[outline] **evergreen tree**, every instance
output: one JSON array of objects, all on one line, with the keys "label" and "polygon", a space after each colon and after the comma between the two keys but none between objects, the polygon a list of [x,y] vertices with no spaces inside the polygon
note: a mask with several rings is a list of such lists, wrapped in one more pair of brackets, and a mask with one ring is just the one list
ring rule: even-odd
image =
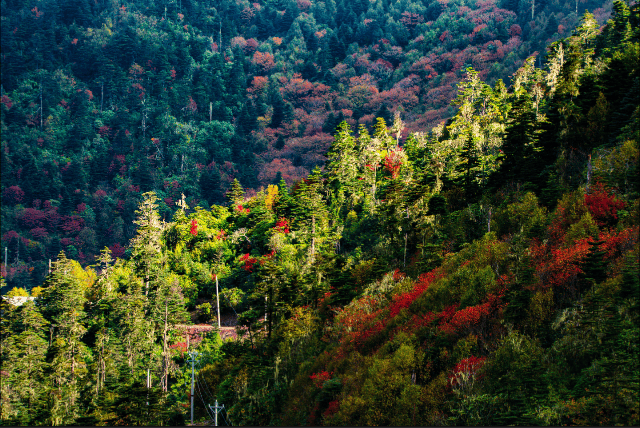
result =
[{"label": "evergreen tree", "polygon": [[47,422],[54,425],[73,424],[83,412],[80,406],[80,393],[86,380],[87,370],[87,363],[90,359],[90,351],[82,339],[86,332],[86,315],[84,308],[87,299],[85,295],[87,288],[87,275],[77,262],[67,259],[63,251],[53,265],[51,274],[46,279],[42,299],[43,313],[51,323],[50,342],[47,358],[49,369],[47,373],[48,385]]},{"label": "evergreen tree", "polygon": [[238,180],[234,179],[230,188],[226,195],[228,199],[232,206],[232,210],[236,206],[243,203],[244,197],[244,190],[242,186]]},{"label": "evergreen tree", "polygon": [[143,200],[139,207],[136,211],[137,217],[134,222],[138,227],[135,236],[131,242],[131,262],[135,272],[143,277],[145,289],[145,295],[148,295],[150,288],[156,281],[163,264],[162,243],[161,238],[163,229],[157,209],[157,197],[155,192],[148,192],[143,194]]},{"label": "evergreen tree", "polygon": [[2,311],[5,324],[8,320],[7,333],[2,336],[2,368],[3,374],[1,407],[3,424],[12,425],[33,425],[42,420],[46,396],[46,392],[43,387],[48,366],[46,358],[48,343],[45,337],[48,323],[43,317],[33,301],[29,300],[17,308],[12,308],[10,303],[2,303]]}]

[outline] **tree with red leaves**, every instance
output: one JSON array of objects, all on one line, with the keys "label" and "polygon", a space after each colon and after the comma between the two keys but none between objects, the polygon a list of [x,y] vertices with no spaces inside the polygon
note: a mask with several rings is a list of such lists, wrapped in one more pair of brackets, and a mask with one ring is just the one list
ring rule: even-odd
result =
[{"label": "tree with red leaves", "polygon": [[625,207],[624,201],[617,199],[616,195],[608,189],[601,183],[597,182],[589,192],[584,194],[584,204],[588,207],[589,211],[599,226],[611,225],[618,219],[617,212]]}]

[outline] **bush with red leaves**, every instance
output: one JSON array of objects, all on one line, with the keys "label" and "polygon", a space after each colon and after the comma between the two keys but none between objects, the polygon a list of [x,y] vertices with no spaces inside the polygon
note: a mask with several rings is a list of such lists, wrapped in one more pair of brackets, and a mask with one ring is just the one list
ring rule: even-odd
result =
[{"label": "bush with red leaves", "polygon": [[2,198],[3,204],[13,205],[18,204],[22,202],[25,195],[24,191],[18,186],[14,185],[4,189],[2,193]]},{"label": "bush with red leaves", "polygon": [[334,372],[322,371],[321,372],[315,373],[310,376],[310,378],[314,383],[316,387],[321,389],[325,381],[330,380]]},{"label": "bush with red leaves", "polygon": [[617,218],[617,211],[622,209],[626,206],[624,202],[616,198],[615,194],[611,193],[602,183],[598,182],[593,187],[590,193],[585,194],[584,201],[594,219],[599,226],[604,226],[608,224],[612,224]]},{"label": "bush with red leaves", "polygon": [[245,263],[244,264],[243,269],[248,272],[253,272],[253,268],[255,263],[258,262],[256,258],[252,257],[248,254],[245,254],[240,257],[240,261]]},{"label": "bush with red leaves", "polygon": [[459,388],[462,389],[467,389],[472,387],[475,381],[481,379],[482,375],[478,375],[478,371],[484,366],[487,357],[480,357],[472,356],[462,360],[454,367],[449,376],[449,384],[455,389]]}]

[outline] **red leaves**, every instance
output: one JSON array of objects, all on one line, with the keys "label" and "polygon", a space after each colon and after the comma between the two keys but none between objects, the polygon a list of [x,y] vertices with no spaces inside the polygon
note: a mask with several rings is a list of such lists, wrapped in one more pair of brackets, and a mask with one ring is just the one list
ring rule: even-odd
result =
[{"label": "red leaves", "polygon": [[3,204],[17,204],[22,202],[25,194],[23,190],[19,186],[15,185],[4,189],[2,193]]},{"label": "red leaves", "polygon": [[454,374],[462,372],[473,373],[477,372],[485,363],[486,357],[478,357],[472,356],[462,360],[456,365],[452,371]]},{"label": "red leaves", "polygon": [[110,246],[109,247],[110,250],[113,258],[121,258],[124,254],[125,250],[119,243],[115,243]]},{"label": "red leaves", "polygon": [[71,234],[80,232],[84,226],[84,219],[78,216],[64,216],[63,220],[64,222],[61,227],[65,232]]},{"label": "red leaves", "polygon": [[413,28],[424,21],[424,17],[421,15],[416,13],[408,12],[408,11],[402,13],[402,17],[400,18],[400,22],[402,22],[405,27],[409,28]]},{"label": "red leaves", "polygon": [[245,254],[240,257],[240,261],[245,263],[244,264],[243,269],[248,272],[253,272],[253,268],[255,263],[257,262],[257,258],[251,257],[248,253],[246,254]]},{"label": "red leaves", "polygon": [[340,405],[338,400],[333,400],[328,404],[328,408],[323,412],[323,416],[326,417],[330,417],[334,415],[339,409]]},{"label": "red leaves", "polygon": [[399,296],[394,296],[392,304],[390,305],[389,314],[389,318],[395,317],[402,309],[406,308],[426,290],[432,282],[442,277],[443,273],[441,269],[437,268],[428,273],[425,273],[420,276],[412,291],[403,294]]},{"label": "red leaves", "polygon": [[512,37],[520,36],[522,32],[522,31],[521,27],[517,24],[513,24],[509,29],[509,36]]},{"label": "red leaves", "polygon": [[0,103],[2,103],[7,109],[11,109],[12,105],[12,100],[6,95],[2,95],[2,96],[0,99]]},{"label": "red leaves", "polygon": [[504,306],[500,301],[501,294],[497,295],[492,294],[488,296],[486,302],[475,306],[465,308],[454,313],[456,305],[449,306],[439,314],[441,318],[438,328],[439,330],[449,334],[452,334],[470,329],[477,330],[483,330],[482,321],[487,319],[490,315]]},{"label": "red leaves", "polygon": [[330,380],[334,372],[320,371],[322,372],[315,373],[310,376],[310,378],[313,382],[316,387],[321,389],[325,381]]},{"label": "red leaves", "polygon": [[196,113],[198,108],[196,103],[191,96],[190,98],[189,96],[189,101],[186,106],[186,109],[193,114],[195,114]]},{"label": "red leaves", "polygon": [[37,240],[46,238],[48,235],[48,233],[46,229],[42,227],[38,227],[38,228],[31,229],[30,232],[33,238]]},{"label": "red leaves", "polygon": [[617,211],[625,207],[625,202],[616,198],[615,194],[609,192],[602,183],[598,182],[593,186],[592,191],[584,195],[584,202],[592,216],[599,226],[603,226],[616,220],[617,220]]},{"label": "red leaves", "polygon": [[190,228],[190,232],[193,236],[197,236],[198,232],[198,224],[196,219],[192,219]]},{"label": "red leaves", "polygon": [[240,204],[236,206],[236,211],[242,214],[246,214],[250,213],[250,209],[248,208],[245,209],[243,206],[243,205]]},{"label": "red leaves", "polygon": [[39,210],[32,208],[27,208],[22,211],[20,218],[20,222],[24,227],[31,228],[36,228],[43,227],[45,223],[46,219],[46,214]]},{"label": "red leaves", "polygon": [[281,217],[276,223],[274,229],[279,232],[286,234],[290,232],[290,226],[287,219],[285,217]]},{"label": "red leaves", "polygon": [[398,147],[394,150],[390,150],[384,160],[384,164],[385,168],[391,175],[393,179],[397,178],[400,169],[402,165],[402,155],[401,157],[402,149]]},{"label": "red leaves", "polygon": [[16,231],[12,230],[11,230],[7,232],[2,236],[2,241],[9,242],[14,239],[18,239],[21,237],[20,236]]},{"label": "red leaves", "polygon": [[267,72],[271,70],[275,66],[274,57],[273,55],[267,52],[265,53],[256,51],[253,56],[253,62],[260,68],[262,72]]},{"label": "red leaves", "polygon": [[482,368],[486,361],[486,357],[479,357],[471,356],[471,357],[461,360],[453,369],[449,377],[449,382],[452,387],[464,387],[474,382],[477,377],[478,371]]}]

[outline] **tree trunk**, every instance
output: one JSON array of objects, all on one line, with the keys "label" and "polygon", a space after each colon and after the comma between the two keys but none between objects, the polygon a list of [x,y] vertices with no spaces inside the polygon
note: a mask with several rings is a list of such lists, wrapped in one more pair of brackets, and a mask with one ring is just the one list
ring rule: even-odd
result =
[{"label": "tree trunk", "polygon": [[315,215],[313,215],[312,218],[312,242],[311,255],[314,256],[315,254]]},{"label": "tree trunk", "polygon": [[163,372],[162,377],[163,375],[162,385],[163,391],[167,391],[168,368],[167,347],[167,342],[168,320],[168,298],[165,298],[165,314],[164,319],[163,342]]}]

